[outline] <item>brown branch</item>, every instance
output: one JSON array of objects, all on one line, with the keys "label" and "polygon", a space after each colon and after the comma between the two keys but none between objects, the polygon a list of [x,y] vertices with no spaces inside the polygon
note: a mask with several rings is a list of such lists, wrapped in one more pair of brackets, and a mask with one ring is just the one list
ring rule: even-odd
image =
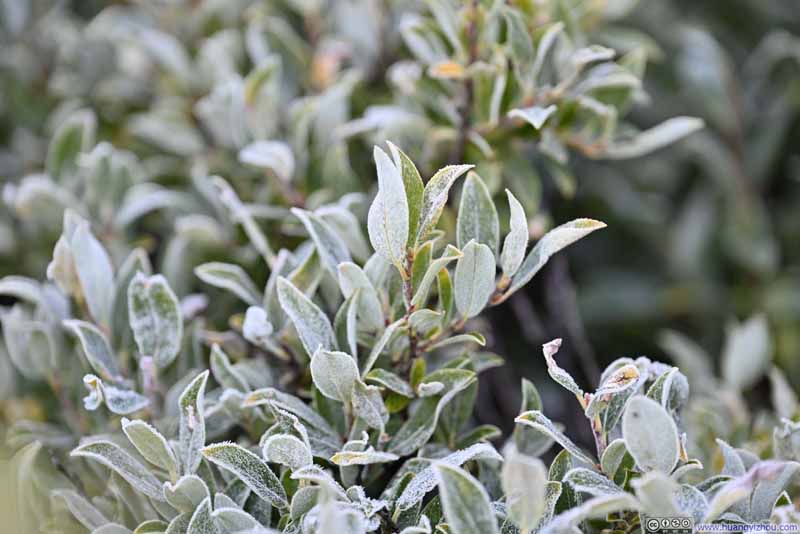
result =
[{"label": "brown branch", "polygon": [[[450,158],[451,163],[456,164],[463,163],[465,153],[472,121],[471,113],[474,101],[474,86],[472,78],[467,74],[464,80],[464,95],[462,103],[460,107],[460,127],[457,140]],[[466,69],[476,62],[478,57],[477,18],[478,0],[472,0],[469,9],[469,24],[467,30],[468,52],[468,58]]]}]

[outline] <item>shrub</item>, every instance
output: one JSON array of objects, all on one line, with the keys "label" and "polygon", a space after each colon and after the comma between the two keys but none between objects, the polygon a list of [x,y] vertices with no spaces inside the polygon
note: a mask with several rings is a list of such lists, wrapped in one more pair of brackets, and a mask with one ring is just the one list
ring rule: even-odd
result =
[{"label": "shrub", "polygon": [[[701,128],[701,120],[678,116],[642,132],[621,120],[634,102],[643,100],[644,48],[622,54],[589,40],[623,5],[577,7],[568,2],[425,1],[424,5],[345,0],[325,4],[313,1],[112,5],[85,22],[73,13],[8,1],[5,35],[20,60],[9,67],[3,82],[19,99],[4,173],[20,177],[6,184],[0,244],[20,258],[17,273],[2,278],[3,377],[22,377],[1,384],[12,423],[4,434],[15,456],[24,531],[122,533],[332,532],[475,533],[633,531],[655,517],[686,517],[697,523],[797,522],[788,492],[799,465],[795,441],[797,400],[780,370],[769,368],[770,338],[761,315],[730,329],[720,378],[714,377],[694,343],[676,333],[664,334],[663,345],[684,370],[643,357],[618,359],[606,368],[592,394],[558,365],[559,338],[542,346],[548,375],[574,397],[595,441],[590,453],[547,416],[535,384],[522,379],[522,405],[511,437],[492,425],[474,425],[479,375],[504,361],[486,348],[484,311],[521,290],[557,252],[606,225],[588,217],[553,225],[541,209],[539,170],[569,199],[578,185],[569,166],[571,155],[614,160],[645,155]],[[743,394],[769,370],[776,411],[751,422]],[[24,118],[38,92],[49,111]],[[48,69],[38,70],[45,51],[58,52]]]}]

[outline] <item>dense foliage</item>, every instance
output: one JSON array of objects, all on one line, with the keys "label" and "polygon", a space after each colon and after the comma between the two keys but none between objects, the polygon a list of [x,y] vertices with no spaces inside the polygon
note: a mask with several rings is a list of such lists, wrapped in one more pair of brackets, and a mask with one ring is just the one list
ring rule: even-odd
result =
[{"label": "dense foliage", "polygon": [[[641,80],[658,47],[641,29],[619,27],[636,2],[315,0],[82,4],[74,10],[46,1],[5,0],[3,7],[2,134],[7,145],[0,157],[4,209],[0,214],[0,253],[14,260],[2,263],[0,377],[5,440],[12,459],[21,532],[174,533],[196,534],[233,532],[454,534],[637,531],[649,517],[688,517],[697,523],[799,522],[789,493],[800,464],[798,401],[785,372],[769,363],[775,348],[767,317],[758,313],[727,328],[718,374],[701,346],[675,331],[664,332],[659,342],[676,367],[644,357],[616,359],[594,378],[590,393],[560,363],[561,338],[543,344],[541,360],[552,380],[568,392],[591,443],[568,437],[561,422],[552,421],[534,382],[522,379],[520,406],[510,434],[476,419],[480,377],[504,364],[491,339],[508,328],[487,320],[487,308],[506,308],[512,298],[531,306],[524,289],[558,252],[606,225],[592,218],[559,218],[550,196],[594,215],[580,192],[602,186],[576,179],[576,170],[646,156],[692,133],[690,151],[725,166],[724,142],[703,129],[703,120],[674,114],[643,129],[624,119],[633,110],[652,105]],[[767,215],[761,207],[724,239],[731,259],[764,274],[778,271],[776,245],[761,237]],[[692,193],[680,250],[699,248],[690,227],[706,223],[703,198]],[[773,408],[748,410],[748,392],[769,376]],[[719,129],[727,111],[713,107],[706,118]],[[732,218],[740,200],[758,197],[731,193]],[[784,48],[794,50],[792,38],[781,33]]]}]

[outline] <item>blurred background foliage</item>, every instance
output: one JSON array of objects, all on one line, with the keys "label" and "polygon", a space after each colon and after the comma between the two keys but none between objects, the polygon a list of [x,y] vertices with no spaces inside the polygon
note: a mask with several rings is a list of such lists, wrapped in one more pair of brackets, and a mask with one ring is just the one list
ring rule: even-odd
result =
[{"label": "blurred background foliage", "polygon": [[[243,265],[259,285],[269,276],[261,257],[273,253],[248,246],[234,200],[205,178],[216,173],[228,180],[244,204],[244,209],[269,235],[272,250],[301,241],[302,227],[288,215],[288,207],[335,205],[363,217],[369,197],[348,193],[373,190],[370,144],[390,138],[412,157],[426,177],[443,163],[473,162],[495,195],[510,187],[525,205],[534,238],[555,222],[586,215],[607,222],[609,229],[552,261],[528,289],[485,317],[491,324],[490,347],[511,363],[483,380],[477,417],[508,429],[519,408],[518,376],[543,377],[540,344],[564,336],[561,364],[586,384],[595,384],[603,366],[619,356],[670,358],[664,329],[685,333],[719,362],[728,323],[765,313],[776,360],[794,386],[800,386],[800,324],[798,114],[800,107],[800,13],[790,2],[778,0],[681,1],[581,0],[510,2],[540,46],[543,33],[560,23],[561,50],[598,44],[618,52],[603,72],[590,71],[567,96],[537,93],[507,75],[506,47],[516,61],[527,53],[512,31],[516,14],[506,14],[506,26],[471,17],[494,10],[496,2],[453,3],[380,0],[320,0],[141,2],[3,0],[0,115],[0,273],[43,278],[60,233],[64,206],[80,206],[119,265],[133,243],[144,247],[181,297],[206,288],[192,273],[192,266],[219,259]],[[605,151],[620,138],[682,114],[702,118],[706,128],[677,144],[624,161]],[[43,418],[49,408],[34,401],[37,383],[16,382],[4,356],[0,387],[6,398],[4,419]],[[559,104],[544,128],[506,119],[509,109],[527,106],[538,99]],[[212,289],[210,319],[225,325],[234,300]],[[556,392],[537,378],[553,419],[570,420]],[[569,74],[557,56],[542,73],[556,90]],[[286,139],[290,157],[274,146],[244,153],[254,140]],[[458,4],[457,20],[430,6]],[[618,76],[606,86],[585,89],[606,76]],[[606,48],[580,48],[602,57]]]}]

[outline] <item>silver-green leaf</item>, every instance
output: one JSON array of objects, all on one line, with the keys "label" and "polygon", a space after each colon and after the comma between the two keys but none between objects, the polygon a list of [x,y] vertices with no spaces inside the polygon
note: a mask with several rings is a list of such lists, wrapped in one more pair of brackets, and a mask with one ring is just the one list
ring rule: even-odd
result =
[{"label": "silver-green leaf", "polygon": [[439,494],[444,515],[447,522],[453,531],[459,534],[499,534],[498,527],[488,495],[481,484],[465,471],[458,467],[443,463],[435,464],[435,469],[439,482]]},{"label": "silver-green leaf", "polygon": [[641,395],[637,395],[629,400],[622,421],[622,431],[628,450],[639,468],[646,471],[657,470],[667,474],[671,473],[678,461],[680,449],[678,432],[674,421],[667,411],[658,403],[653,400]]},{"label": "silver-green leaf", "polygon": [[180,350],[183,333],[183,322],[179,301],[164,277],[160,275],[148,276],[138,272],[132,280],[128,288],[128,313],[131,327],[141,356],[151,356],[159,368],[165,368],[173,362]]},{"label": "silver-green leaf", "polygon": [[277,287],[278,296],[281,306],[292,322],[308,355],[312,356],[319,348],[330,351],[337,348],[336,338],[330,321],[323,311],[302,292],[286,279],[280,276]]},{"label": "silver-green leaf", "polygon": [[468,318],[474,317],[484,309],[495,288],[495,279],[496,263],[494,255],[487,245],[472,241],[464,247],[463,256],[457,261],[454,277],[455,300],[457,308],[463,317]]},{"label": "silver-green leaf", "polygon": [[203,456],[216,465],[231,472],[241,479],[254,493],[277,508],[288,508],[288,502],[285,491],[279,480],[266,463],[253,453],[242,447],[233,443],[220,443],[205,447],[202,451]]}]

